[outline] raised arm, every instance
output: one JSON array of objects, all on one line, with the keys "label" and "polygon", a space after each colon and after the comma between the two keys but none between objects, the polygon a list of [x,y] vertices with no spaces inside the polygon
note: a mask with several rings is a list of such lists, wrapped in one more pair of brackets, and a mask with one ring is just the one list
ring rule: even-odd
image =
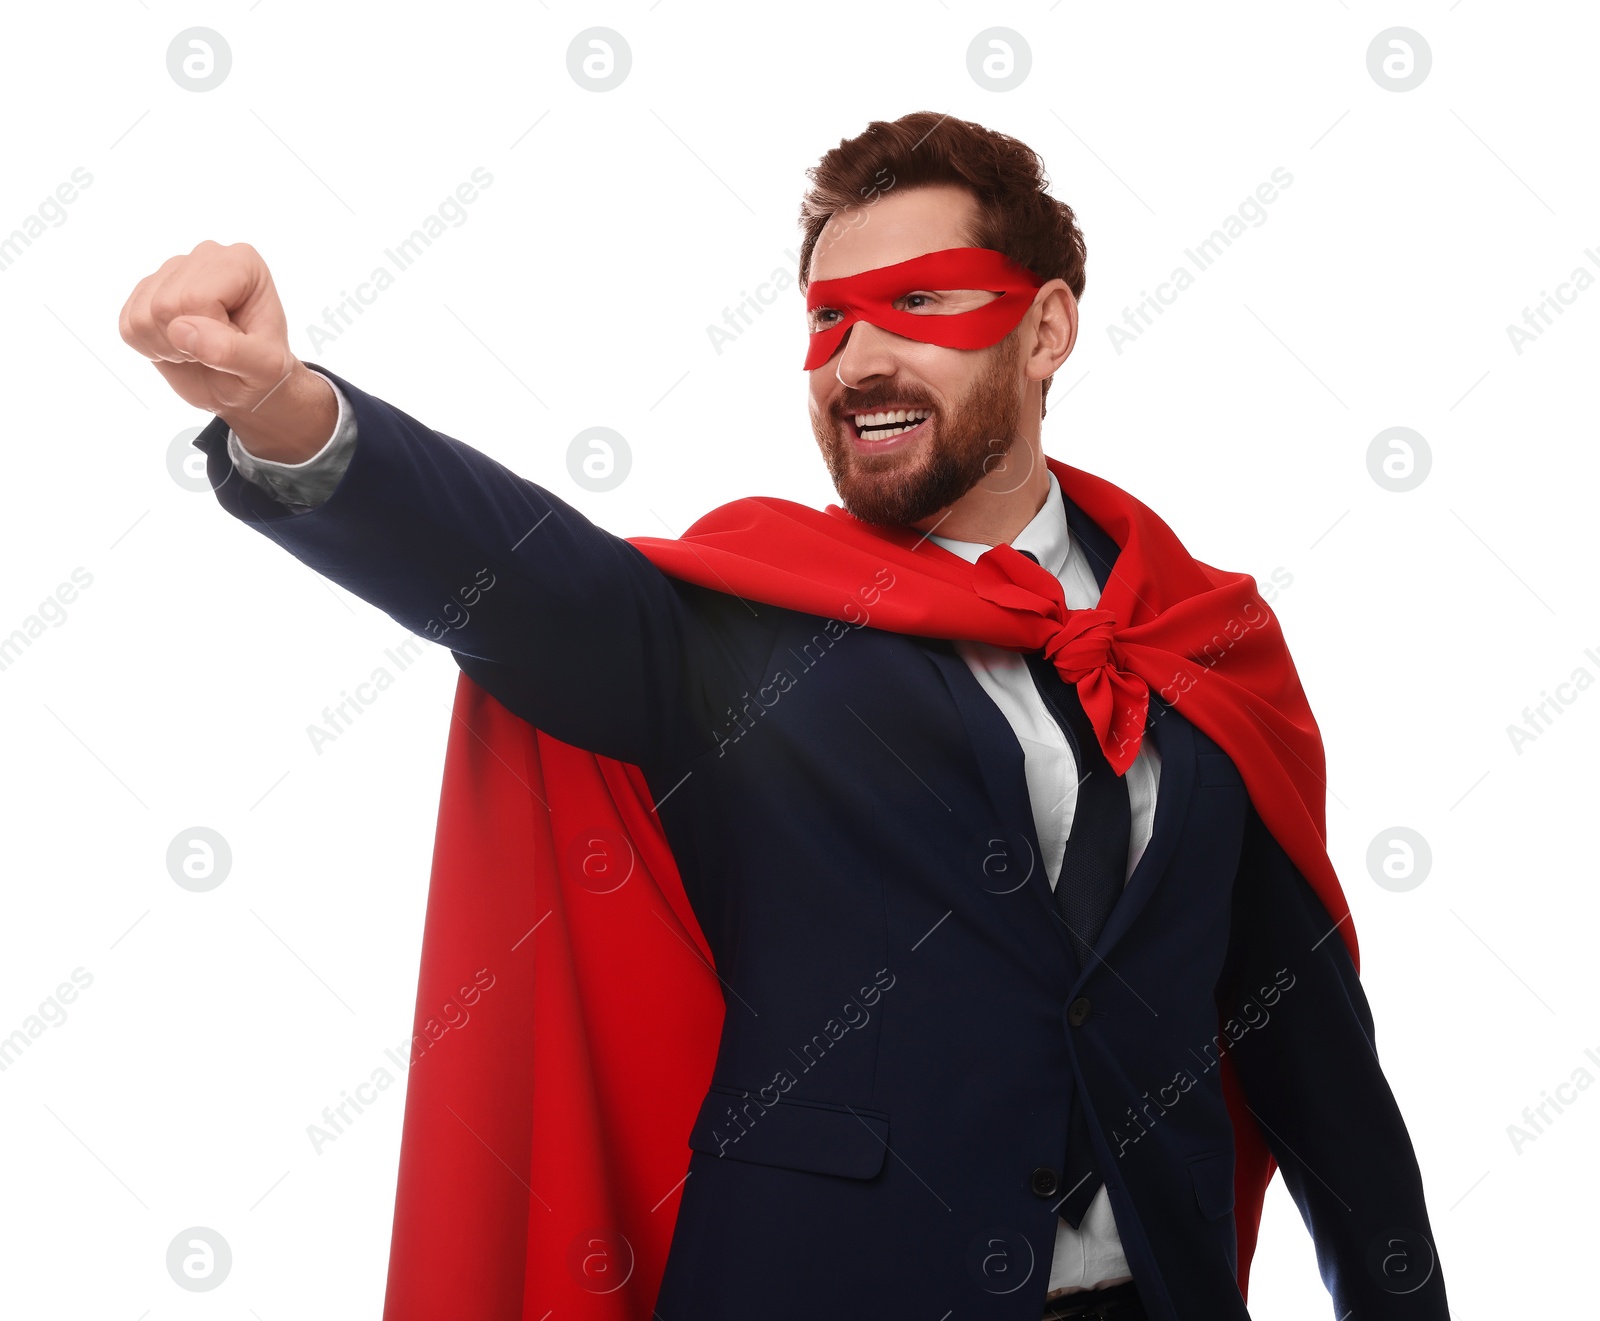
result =
[{"label": "raised arm", "polygon": [[[737,602],[666,577],[629,543],[599,527],[552,493],[322,368],[293,359],[265,264],[249,245],[203,245],[142,281],[123,312],[123,337],[150,358],[182,397],[217,414],[194,442],[207,456],[209,479],[223,508],[316,570],[388,613],[406,628],[450,648],[464,671],[515,713],[567,742],[647,767],[679,764],[713,745],[713,714],[739,690],[738,665],[726,653],[718,623]],[[230,426],[250,454],[278,463],[301,463],[323,450],[339,418],[339,400],[329,381],[345,396],[354,431],[346,469],[320,504],[292,506],[239,473],[227,451]]]}]

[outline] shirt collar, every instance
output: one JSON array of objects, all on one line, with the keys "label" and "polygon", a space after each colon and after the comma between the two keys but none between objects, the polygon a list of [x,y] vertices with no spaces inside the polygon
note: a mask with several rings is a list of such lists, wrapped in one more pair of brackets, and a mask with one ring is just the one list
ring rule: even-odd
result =
[{"label": "shirt collar", "polygon": [[[1040,564],[1059,579],[1064,573],[1072,551],[1072,540],[1066,517],[1063,499],[1056,474],[1049,472],[1049,489],[1044,504],[1031,520],[1009,543],[1017,550],[1031,552]],[[964,541],[929,533],[928,539],[972,563],[993,547],[985,543]]]}]

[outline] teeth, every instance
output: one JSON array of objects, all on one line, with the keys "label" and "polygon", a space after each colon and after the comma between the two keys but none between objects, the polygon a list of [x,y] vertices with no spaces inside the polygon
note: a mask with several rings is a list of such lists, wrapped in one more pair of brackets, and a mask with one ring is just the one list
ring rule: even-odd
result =
[{"label": "teeth", "polygon": [[914,424],[912,425],[895,427],[879,431],[875,431],[869,439],[879,440],[897,436],[914,428]]},{"label": "teeth", "polygon": [[902,410],[855,415],[855,422],[858,428],[908,422],[915,423],[925,419],[931,415],[931,410],[923,409]]}]

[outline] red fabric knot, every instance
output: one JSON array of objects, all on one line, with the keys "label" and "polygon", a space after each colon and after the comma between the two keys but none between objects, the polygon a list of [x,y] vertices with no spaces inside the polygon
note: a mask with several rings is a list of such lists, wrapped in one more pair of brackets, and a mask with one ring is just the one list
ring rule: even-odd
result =
[{"label": "red fabric knot", "polygon": [[1143,738],[1150,690],[1144,679],[1121,667],[1116,638],[1118,621],[1112,612],[1092,608],[1069,610],[1058,578],[1009,544],[994,546],[975,561],[973,585],[977,595],[1007,609],[1038,616],[1040,639],[1038,644],[1066,683],[1073,684],[1109,764],[1117,775],[1124,774],[1135,758]]},{"label": "red fabric knot", "polygon": [[1054,664],[1066,682],[1075,683],[1094,670],[1115,664],[1115,617],[1108,612],[1095,609],[1066,610],[1065,622],[1044,643],[1044,656]]}]

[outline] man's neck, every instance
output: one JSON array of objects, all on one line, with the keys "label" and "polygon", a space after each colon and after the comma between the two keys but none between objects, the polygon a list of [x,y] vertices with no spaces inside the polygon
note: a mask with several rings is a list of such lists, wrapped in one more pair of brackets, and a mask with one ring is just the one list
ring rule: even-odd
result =
[{"label": "man's neck", "polygon": [[[1049,472],[1037,441],[1031,447],[1019,439],[1003,467],[988,473],[956,502],[910,526],[955,540],[973,542],[991,546],[1010,543],[1041,510],[1050,491]],[[1027,469],[1027,477],[1020,484],[1016,476],[1019,466]]]}]

